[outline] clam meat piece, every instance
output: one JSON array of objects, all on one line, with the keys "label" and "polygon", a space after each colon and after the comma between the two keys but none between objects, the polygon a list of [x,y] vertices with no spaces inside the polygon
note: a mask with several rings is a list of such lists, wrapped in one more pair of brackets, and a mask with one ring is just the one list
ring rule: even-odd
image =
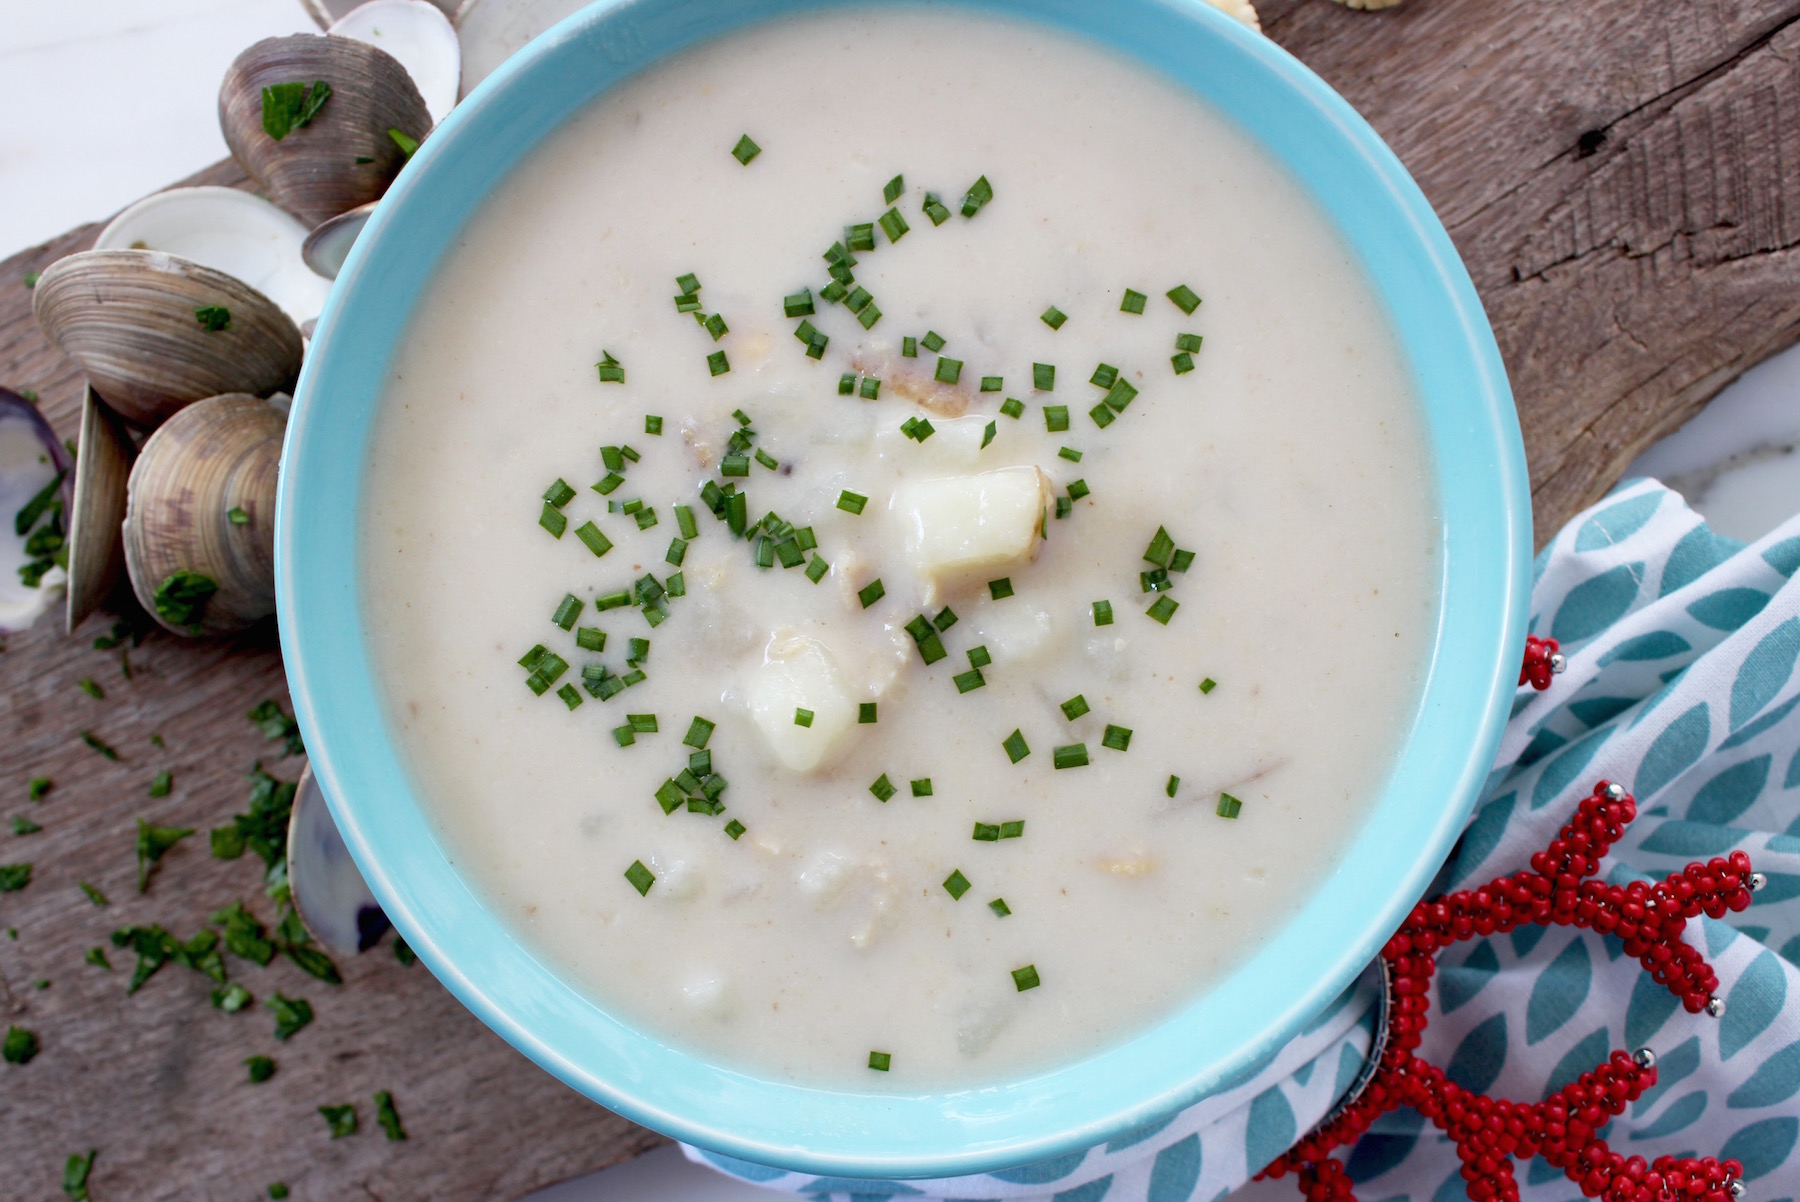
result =
[{"label": "clam meat piece", "polygon": [[[403,65],[383,50],[350,37],[298,34],[261,40],[240,53],[226,73],[219,92],[219,119],[224,138],[235,159],[275,202],[310,228],[344,211],[378,199],[404,165],[409,153],[400,140],[415,144],[425,138],[433,124],[426,103]],[[265,88],[287,87],[304,82],[299,107],[277,138],[265,122]],[[329,84],[329,94],[319,103],[316,80]]]},{"label": "clam meat piece", "polygon": [[347,211],[322,223],[307,235],[301,252],[306,265],[319,276],[327,280],[335,280],[354,243],[374,211],[375,203],[371,202]]},{"label": "clam meat piece", "polygon": [[277,469],[286,417],[267,401],[242,393],[205,399],[180,411],[147,439],[129,477],[127,512],[123,527],[126,566],[134,593],[144,608],[172,633],[191,636],[227,633],[241,629],[274,613],[273,535]]},{"label": "clam meat piece", "polygon": [[584,7],[589,0],[463,0],[452,18],[462,49],[460,97],[465,97],[501,64],[550,27]]},{"label": "clam meat piece", "polygon": [[259,196],[233,188],[207,186],[171,189],[147,197],[126,208],[101,231],[93,249],[144,249],[169,252],[231,276],[251,286],[279,305],[298,326],[318,316],[330,286],[307,269],[301,251],[309,232],[296,218]]},{"label": "clam meat piece", "polygon": [[101,400],[90,385],[85,391],[71,505],[67,521],[68,577],[65,631],[70,634],[87,616],[109,598],[124,572],[122,525],[126,514],[127,480],[137,450],[121,419]]},{"label": "clam meat piece", "polygon": [[34,314],[47,336],[85,371],[91,385],[116,412],[138,426],[153,427],[195,400],[230,392],[261,395],[294,389],[304,348],[298,326],[277,304],[235,277],[174,254],[151,249],[88,250],[56,261],[42,275],[33,291]]},{"label": "clam meat piece", "polygon": [[293,904],[308,932],[334,956],[354,955],[373,947],[391,924],[359,872],[335,824],[321,789],[308,765],[298,783],[290,816],[286,853],[287,877]]},{"label": "clam meat piece", "polygon": [[62,596],[65,579],[63,568],[45,565],[63,546],[64,517],[68,495],[68,455],[34,404],[10,391],[0,388],[0,632],[25,631]]},{"label": "clam meat piece", "polygon": [[433,123],[441,122],[458,100],[462,53],[457,34],[444,11],[426,0],[367,0],[332,23],[327,31],[330,35],[352,38],[384,50],[405,68],[426,104]]}]

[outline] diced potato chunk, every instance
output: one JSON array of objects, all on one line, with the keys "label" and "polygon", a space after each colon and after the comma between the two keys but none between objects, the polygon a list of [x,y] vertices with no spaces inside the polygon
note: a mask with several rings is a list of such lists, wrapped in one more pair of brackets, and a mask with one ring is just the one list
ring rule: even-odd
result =
[{"label": "diced potato chunk", "polygon": [[[810,772],[828,764],[849,744],[858,724],[858,704],[846,684],[836,659],[824,644],[813,638],[796,635],[778,635],[771,642],[748,690],[753,718],[771,751],[783,765],[794,772]],[[809,725],[802,725],[796,720],[801,710],[810,711]]]},{"label": "diced potato chunk", "polygon": [[894,511],[903,525],[906,551],[916,571],[934,585],[979,572],[987,572],[1028,561],[1036,556],[1049,495],[1048,478],[1035,466],[1018,466],[974,475],[919,482],[905,486],[895,496]]}]

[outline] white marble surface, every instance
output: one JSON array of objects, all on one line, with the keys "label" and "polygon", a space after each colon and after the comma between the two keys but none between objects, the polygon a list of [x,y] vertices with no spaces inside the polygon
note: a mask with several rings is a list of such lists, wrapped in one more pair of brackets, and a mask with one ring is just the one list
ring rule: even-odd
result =
[{"label": "white marble surface", "polygon": [[[225,156],[215,114],[217,83],[237,51],[262,37],[315,29],[296,0],[9,0],[0,19],[0,178],[8,183],[0,208],[0,254],[43,241],[80,222],[106,216],[132,200]],[[1658,475],[1678,489],[1725,534],[1752,540],[1800,508],[1800,348],[1755,368],[1678,433],[1649,450],[1632,465],[1631,475]],[[637,1160],[533,1195],[532,1202],[766,1202],[770,1193],[690,1165],[671,1147]],[[1274,1202],[1295,1197],[1291,1183],[1263,1183],[1239,1192],[1235,1202]]]}]

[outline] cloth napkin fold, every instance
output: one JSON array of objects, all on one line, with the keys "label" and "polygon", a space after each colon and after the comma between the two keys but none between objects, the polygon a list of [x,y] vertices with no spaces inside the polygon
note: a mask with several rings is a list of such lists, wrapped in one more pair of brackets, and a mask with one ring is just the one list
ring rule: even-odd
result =
[{"label": "cloth napkin fold", "polygon": [[[1599,777],[1619,781],[1635,795],[1640,815],[1602,866],[1611,882],[1659,878],[1691,861],[1744,849],[1769,881],[1746,912],[1687,925],[1720,977],[1723,1017],[1691,1016],[1607,935],[1541,926],[1451,946],[1440,959],[1423,1055],[1469,1089],[1532,1102],[1603,1062],[1614,1048],[1651,1047],[1659,1058],[1659,1082],[1603,1133],[1623,1155],[1700,1154],[1740,1159],[1756,1202],[1791,1202],[1800,1192],[1800,683],[1800,517],[1749,546],[1713,534],[1675,492],[1649,480],[1629,481],[1570,522],[1535,562],[1531,633],[1560,640],[1568,667],[1545,694],[1521,688],[1482,799],[1431,892],[1470,887],[1518,869],[1548,843]],[[684,1145],[688,1158],[749,1182],[816,1198],[1039,1199],[1070,1202],[1213,1202],[1240,1186],[1324,1116],[1362,1068],[1377,1000],[1373,973],[1363,976],[1293,1041],[1239,1084],[1172,1117],[1094,1148],[995,1174],[903,1182],[823,1178],[761,1166]],[[1384,1115],[1347,1158],[1360,1198],[1382,1202],[1456,1202],[1466,1196],[1453,1147],[1415,1111]],[[1522,1202],[1574,1202],[1580,1190],[1540,1160],[1519,1168]]]}]

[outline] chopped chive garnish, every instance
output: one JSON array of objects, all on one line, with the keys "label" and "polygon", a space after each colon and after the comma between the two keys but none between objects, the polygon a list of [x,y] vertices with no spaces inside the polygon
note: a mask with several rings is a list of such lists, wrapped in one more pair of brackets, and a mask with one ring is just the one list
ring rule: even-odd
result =
[{"label": "chopped chive garnish", "polygon": [[985,682],[984,676],[978,668],[973,668],[967,671],[953,676],[953,682],[960,693],[965,693],[984,686]]},{"label": "chopped chive garnish", "polygon": [[859,284],[843,300],[844,305],[854,313],[859,313],[871,303],[873,299],[871,294]]},{"label": "chopped chive garnish", "polygon": [[993,190],[985,175],[981,175],[963,196],[961,215],[966,218],[971,218],[983,207],[993,199]]},{"label": "chopped chive garnish", "polygon": [[1175,375],[1185,374],[1194,370],[1194,362],[1191,354],[1187,352],[1179,352],[1171,357],[1171,363]]},{"label": "chopped chive garnish", "polygon": [[646,434],[660,436],[663,431],[663,418],[659,415],[646,415],[644,428]]},{"label": "chopped chive garnish", "polygon": [[741,454],[727,454],[722,458],[719,470],[721,476],[730,477],[743,477],[749,475],[749,456]]},{"label": "chopped chive garnish", "polygon": [[834,279],[821,289],[820,295],[822,299],[830,303],[841,302],[847,295],[849,290],[843,282]]},{"label": "chopped chive garnish", "polygon": [[1156,592],[1163,591],[1171,587],[1167,570],[1159,568],[1140,573],[1141,592]]},{"label": "chopped chive garnish", "polygon": [[221,306],[206,306],[194,309],[196,320],[200,326],[210,332],[221,332],[231,328],[231,316],[228,308]]},{"label": "chopped chive garnish", "polygon": [[633,604],[632,594],[627,590],[621,590],[616,592],[601,595],[596,598],[595,606],[598,611],[604,611]]},{"label": "chopped chive garnish", "polygon": [[1000,407],[1000,411],[1005,415],[1016,420],[1023,416],[1025,407],[1022,401],[1014,398],[1007,398]]},{"label": "chopped chive garnish", "polygon": [[1120,307],[1121,312],[1141,315],[1144,311],[1147,295],[1128,288],[1124,292]]},{"label": "chopped chive garnish", "polygon": [[858,720],[859,724],[877,724],[877,702],[864,702],[859,704],[859,715]]},{"label": "chopped chive garnish", "polygon": [[905,628],[914,640],[924,662],[929,665],[942,659],[947,654],[930,620],[921,614],[908,622]]},{"label": "chopped chive garnish", "polygon": [[1199,689],[1203,695],[1207,695],[1217,687],[1217,683],[1212,677],[1206,677],[1199,683]]},{"label": "chopped chive garnish", "polygon": [[779,461],[772,457],[763,448],[757,448],[754,455],[757,462],[770,470],[776,470],[779,466]]},{"label": "chopped chive garnish", "polygon": [[686,541],[679,537],[674,537],[671,542],[665,554],[665,562],[677,567],[682,565],[687,547]]},{"label": "chopped chive garnish", "polygon": [[101,890],[86,881],[78,882],[78,886],[87,897],[91,904],[101,907],[105,907],[109,904],[108,900]]},{"label": "chopped chive garnish", "polygon": [[616,472],[623,471],[626,462],[624,454],[620,447],[608,445],[600,447],[600,452],[604,465],[609,471]]},{"label": "chopped chive garnish", "polygon": [[1108,724],[1105,728],[1102,740],[1102,745],[1107,748],[1121,751],[1127,751],[1133,734],[1131,729]]},{"label": "chopped chive garnish", "polygon": [[884,772],[871,786],[869,790],[879,801],[886,803],[897,791]]},{"label": "chopped chive garnish", "polygon": [[859,393],[862,399],[871,400],[878,399],[881,385],[881,380],[868,376],[863,376],[859,386]]},{"label": "chopped chive garnish", "polygon": [[1000,827],[996,824],[988,824],[976,822],[973,829],[972,839],[976,841],[983,841],[994,842],[1000,839]]},{"label": "chopped chive garnish", "polygon": [[1073,448],[1065,446],[1058,449],[1058,456],[1066,460],[1073,462],[1080,462],[1082,458],[1082,452]]},{"label": "chopped chive garnish", "polygon": [[959,900],[972,886],[958,868],[942,882],[943,888],[951,895],[954,900]]},{"label": "chopped chive garnish", "polygon": [[719,340],[723,335],[729,332],[729,328],[721,314],[715,313],[704,319],[704,327],[715,342]]},{"label": "chopped chive garnish", "polygon": [[883,1051],[870,1050],[867,1066],[872,1070],[884,1072],[890,1071],[891,1063],[891,1054]]},{"label": "chopped chive garnish", "polygon": [[932,623],[938,631],[946,631],[958,621],[958,616],[947,606],[932,619]]},{"label": "chopped chive garnish", "polygon": [[792,318],[809,316],[815,313],[814,300],[809,288],[797,293],[786,296],[783,301],[785,317]]},{"label": "chopped chive garnish", "polygon": [[902,357],[917,357],[917,347],[918,343],[916,338],[911,336],[904,336],[902,342]]},{"label": "chopped chive garnish", "polygon": [[936,353],[946,345],[947,340],[935,332],[928,330],[927,334],[919,340],[926,350]]},{"label": "chopped chive garnish", "polygon": [[1000,823],[1000,836],[1001,840],[1022,837],[1025,825],[1024,820],[1017,820]]},{"label": "chopped chive garnish", "polygon": [[537,644],[523,655],[516,663],[528,671],[534,671],[549,653],[547,649],[541,644]]},{"label": "chopped chive garnish", "polygon": [[939,382],[954,384],[958,383],[963,365],[961,360],[940,356],[936,362],[935,379]]},{"label": "chopped chive garnish", "polygon": [[794,725],[810,728],[814,718],[814,711],[797,707],[794,718]]},{"label": "chopped chive garnish", "polygon": [[1203,343],[1203,337],[1197,334],[1187,333],[1177,334],[1175,344],[1177,351],[1196,353],[1201,350]]},{"label": "chopped chive garnish", "polygon": [[912,424],[911,436],[921,444],[935,432],[934,428],[928,419],[913,419]]},{"label": "chopped chive garnish", "polygon": [[1217,807],[1215,812],[1222,818],[1233,819],[1237,818],[1242,808],[1242,802],[1228,793],[1221,793]]},{"label": "chopped chive garnish", "polygon": [[743,165],[747,165],[761,153],[761,149],[747,133],[741,136],[731,152],[733,156]]},{"label": "chopped chive garnish", "polygon": [[734,818],[727,823],[723,829],[726,834],[736,842],[745,832],[747,828],[738,820]]},{"label": "chopped chive garnish", "polygon": [[1043,410],[1047,432],[1066,432],[1069,427],[1069,412],[1067,406],[1059,405],[1046,405]]},{"label": "chopped chive garnish", "polygon": [[645,673],[641,670],[633,670],[619,678],[624,687],[631,687],[642,682],[647,678]]},{"label": "chopped chive garnish", "polygon": [[1103,626],[1112,624],[1114,619],[1112,607],[1110,601],[1103,600],[1092,602],[1092,613],[1095,626]]},{"label": "chopped chive garnish", "polygon": [[1002,391],[1004,383],[1003,377],[997,376],[982,376],[979,387],[979,392],[995,392]]},{"label": "chopped chive garnish", "polygon": [[978,449],[983,449],[993,441],[997,434],[997,423],[990,420],[985,427],[982,441]]},{"label": "chopped chive garnish", "polygon": [[885,594],[885,590],[881,580],[878,578],[859,590],[858,595],[862,607],[866,609],[882,598]]},{"label": "chopped chive garnish", "polygon": [[554,508],[560,509],[576,496],[576,491],[563,479],[559,477],[543,494],[543,500]]},{"label": "chopped chive garnish", "polygon": [[1016,728],[1004,741],[1002,745],[1008,755],[1011,762],[1015,764],[1030,754],[1030,750],[1020,730]]},{"label": "chopped chive garnish", "polygon": [[674,296],[673,301],[678,312],[699,314],[701,303],[697,295],[692,293]]},{"label": "chopped chive garnish", "polygon": [[625,478],[618,471],[609,471],[607,475],[592,486],[593,490],[603,495],[609,495],[623,483]]},{"label": "chopped chive garnish", "polygon": [[1165,789],[1166,794],[1170,799],[1176,796],[1180,780],[1178,776],[1172,774],[1168,779]]},{"label": "chopped chive garnish", "polygon": [[1038,972],[1032,964],[1011,971],[1011,973],[1016,989],[1021,992],[1037,987],[1041,982]]},{"label": "chopped chive garnish", "polygon": [[1168,569],[1175,572],[1188,572],[1197,554],[1190,550],[1183,550],[1179,549],[1175,552]]},{"label": "chopped chive garnish", "polygon": [[1089,415],[1098,427],[1104,429],[1116,420],[1116,413],[1103,402],[1090,409]]},{"label": "chopped chive garnish", "polygon": [[1191,316],[1201,303],[1201,299],[1188,285],[1182,284],[1170,290],[1165,295],[1187,315]]},{"label": "chopped chive garnish", "polygon": [[[667,780],[659,787],[654,795],[665,816],[674,812],[685,804],[687,797],[685,790],[675,780]],[[614,734],[616,738],[621,737],[619,732],[624,732],[624,737],[635,740],[628,726],[615,729]]]},{"label": "chopped chive garnish", "polygon": [[28,782],[28,799],[33,802],[41,801],[47,794],[53,786],[51,779],[46,777],[35,777]]},{"label": "chopped chive garnish", "polygon": [[911,795],[915,797],[927,797],[933,795],[933,786],[930,778],[918,778],[910,781]]},{"label": "chopped chive garnish", "polygon": [[710,375],[715,377],[729,372],[730,368],[726,354],[723,350],[712,352],[707,357],[707,364]]},{"label": "chopped chive garnish", "polygon": [[582,704],[583,700],[573,683],[568,683],[559,688],[556,695],[564,702],[567,708],[572,711]]},{"label": "chopped chive garnish", "polygon": [[1054,330],[1059,330],[1068,318],[1054,305],[1050,305],[1041,315],[1040,319]]},{"label": "chopped chive garnish", "polygon": [[[43,831],[42,825],[21,816],[15,815],[12,819],[12,831],[15,836],[20,836]],[[168,773],[161,773],[158,778],[158,782],[153,782],[150,795],[154,797],[167,796],[167,788],[161,793],[156,792],[157,783],[167,778]]]},{"label": "chopped chive garnish", "polygon": [[1087,749],[1084,743],[1056,747],[1053,751],[1053,768],[1060,769],[1088,766],[1089,762]]},{"label": "chopped chive garnish", "polygon": [[1077,479],[1069,484],[1066,489],[1070,501],[1082,499],[1090,494],[1090,490],[1084,479]]},{"label": "chopped chive garnish", "polygon": [[838,395],[854,395],[857,381],[856,373],[843,373],[840,377],[837,389]]},{"label": "chopped chive garnish", "polygon": [[651,733],[658,733],[658,722],[655,714],[626,714],[627,722],[634,733],[642,734]]},{"label": "chopped chive garnish", "polygon": [[712,733],[715,728],[715,724],[701,717],[696,716],[693,720],[682,744],[698,749],[705,749]]},{"label": "chopped chive garnish", "polygon": [[1056,497],[1055,502],[1055,517],[1059,520],[1065,519],[1072,513],[1073,503],[1069,497]]},{"label": "chopped chive garnish", "polygon": [[891,204],[904,192],[904,183],[903,174],[897,174],[883,186],[883,197],[885,202]]},{"label": "chopped chive garnish", "polygon": [[676,518],[681,538],[690,541],[698,537],[698,526],[690,507],[683,505],[674,505],[673,511]]},{"label": "chopped chive garnish", "polygon": [[683,294],[690,295],[697,293],[702,286],[696,274],[689,272],[676,277],[676,281],[678,288]]},{"label": "chopped chive garnish", "polygon": [[1055,386],[1055,365],[1034,362],[1033,367],[1033,386],[1036,391],[1053,391]]},{"label": "chopped chive garnish", "polygon": [[805,574],[816,585],[829,572],[830,566],[828,562],[815,553],[808,564]]},{"label": "chopped chive garnish", "polygon": [[605,632],[597,628],[589,627],[581,627],[576,629],[576,642],[579,649],[598,652],[604,650],[606,639]]},{"label": "chopped chive garnish", "polygon": [[1165,594],[1158,597],[1146,611],[1147,616],[1166,626],[1174,613],[1178,609],[1179,603]]},{"label": "chopped chive garnish", "polygon": [[989,909],[998,917],[1006,917],[1011,915],[1011,910],[1003,898],[995,898],[987,904]]},{"label": "chopped chive garnish", "polygon": [[972,667],[979,668],[992,664],[991,655],[983,644],[967,651],[967,657]]},{"label": "chopped chive garnish", "polygon": [[1119,369],[1112,365],[1102,362],[1096,368],[1090,379],[1090,383],[1101,388],[1111,388],[1118,378]]},{"label": "chopped chive garnish", "polygon": [[852,492],[844,489],[840,494],[836,508],[855,515],[861,515],[868,500],[866,496]]},{"label": "chopped chive garnish", "polygon": [[603,359],[596,363],[599,381],[603,383],[611,382],[623,384],[625,380],[625,371],[619,361],[611,355],[609,351],[603,349]]},{"label": "chopped chive garnish", "polygon": [[1103,400],[1106,405],[1116,412],[1121,413],[1138,394],[1138,389],[1123,379],[1118,379],[1111,387]]},{"label": "chopped chive garnish", "polygon": [[1014,590],[1009,577],[1005,577],[989,581],[988,585],[991,599],[996,600],[1008,598],[1014,595]]},{"label": "chopped chive garnish", "polygon": [[602,557],[614,546],[591,520],[575,529],[574,533],[590,550],[597,557]]},{"label": "chopped chive garnish", "polygon": [[566,594],[554,613],[552,619],[553,623],[565,631],[571,630],[583,607],[583,602],[572,594]]},{"label": "chopped chive garnish", "polygon": [[1090,712],[1090,708],[1083,694],[1078,694],[1062,703],[1060,707],[1066,719],[1072,721]]},{"label": "chopped chive garnish", "polygon": [[634,860],[631,866],[625,871],[624,876],[642,896],[646,895],[656,880],[654,874],[644,866],[641,860]]},{"label": "chopped chive garnish", "polygon": [[951,216],[950,210],[942,204],[941,197],[932,192],[926,192],[922,204],[922,210],[932,222],[934,226],[939,226]]},{"label": "chopped chive garnish", "polygon": [[870,252],[876,248],[873,223],[861,223],[847,227],[845,242],[851,252]]},{"label": "chopped chive garnish", "polygon": [[567,526],[567,518],[556,508],[547,502],[543,506],[539,521],[540,526],[547,530],[557,539],[561,538]]},{"label": "chopped chive garnish", "polygon": [[897,242],[911,229],[897,208],[890,207],[878,220],[879,224],[891,243]]},{"label": "chopped chive garnish", "polygon": [[104,689],[96,682],[86,677],[77,682],[80,689],[94,699],[104,699]]}]

